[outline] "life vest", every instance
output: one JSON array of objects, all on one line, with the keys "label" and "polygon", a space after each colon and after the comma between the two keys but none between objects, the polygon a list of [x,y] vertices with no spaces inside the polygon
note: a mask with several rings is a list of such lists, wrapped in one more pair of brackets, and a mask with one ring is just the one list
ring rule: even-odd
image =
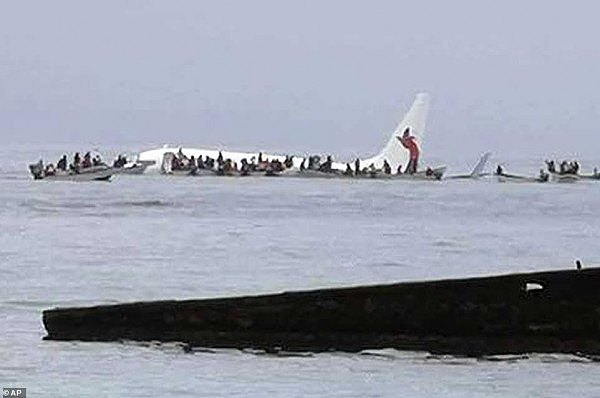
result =
[{"label": "life vest", "polygon": [[415,160],[419,158],[420,154],[420,150],[418,145],[414,136],[410,136],[405,138],[403,137],[398,137],[399,140],[403,146],[409,150],[409,155],[411,160]]}]

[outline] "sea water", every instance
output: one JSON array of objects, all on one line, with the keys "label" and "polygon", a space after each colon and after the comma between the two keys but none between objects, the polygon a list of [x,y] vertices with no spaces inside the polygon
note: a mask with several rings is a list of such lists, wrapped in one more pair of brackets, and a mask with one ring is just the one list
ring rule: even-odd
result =
[{"label": "sea water", "polygon": [[[39,148],[27,146],[2,150],[0,160],[0,271],[3,279],[0,294],[0,387],[25,387],[30,397],[109,397],[288,396],[529,397],[600,396],[600,364],[573,355],[529,355],[472,359],[387,349],[360,353],[305,353],[300,356],[268,355],[259,351],[200,350],[185,354],[179,344],[135,343],[92,343],[43,341],[42,310],[55,307],[115,303],[124,301],[213,297],[329,287],[574,268],[574,259],[581,259],[585,267],[600,263],[599,236],[600,182],[579,182],[575,184],[501,184],[494,180],[429,182],[260,178],[199,178],[152,176],[116,176],[112,182],[81,183],[33,181],[27,173],[27,163],[38,160]],[[523,172],[535,173],[540,159],[513,160]],[[58,150],[42,153],[58,159]]]}]

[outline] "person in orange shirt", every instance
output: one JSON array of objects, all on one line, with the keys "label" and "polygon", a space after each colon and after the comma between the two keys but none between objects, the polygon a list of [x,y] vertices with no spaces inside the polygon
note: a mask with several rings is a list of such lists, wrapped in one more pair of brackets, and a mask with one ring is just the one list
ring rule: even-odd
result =
[{"label": "person in orange shirt", "polygon": [[406,168],[405,173],[413,174],[417,172],[418,161],[420,154],[420,150],[417,142],[415,137],[410,135],[410,127],[407,127],[404,131],[403,136],[396,138],[402,143],[403,147],[409,150],[409,162]]}]

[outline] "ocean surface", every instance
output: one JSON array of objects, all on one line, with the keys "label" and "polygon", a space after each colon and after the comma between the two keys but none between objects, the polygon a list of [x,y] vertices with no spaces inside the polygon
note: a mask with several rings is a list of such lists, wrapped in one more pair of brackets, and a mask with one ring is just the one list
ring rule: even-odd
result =
[{"label": "ocean surface", "polygon": [[[600,363],[569,355],[529,355],[475,359],[388,350],[369,351],[357,354],[327,353],[284,356],[234,350],[210,350],[185,353],[178,344],[90,343],[43,341],[42,310],[58,306],[74,306],[137,300],[213,297],[338,286],[573,268],[575,259],[581,259],[584,265],[600,264],[599,236],[600,181],[571,184],[501,184],[493,180],[425,182],[275,179],[263,178],[198,178],[147,176],[118,176],[108,183],[33,182],[27,174],[27,164],[43,156],[57,160],[60,150],[23,146],[0,150],[0,373],[0,386],[27,387],[28,397],[213,397],[220,396],[461,397],[600,397]],[[509,170],[536,174],[541,159],[514,159]],[[449,174],[467,171],[471,160],[451,159]],[[600,159],[582,162],[590,170]]]}]

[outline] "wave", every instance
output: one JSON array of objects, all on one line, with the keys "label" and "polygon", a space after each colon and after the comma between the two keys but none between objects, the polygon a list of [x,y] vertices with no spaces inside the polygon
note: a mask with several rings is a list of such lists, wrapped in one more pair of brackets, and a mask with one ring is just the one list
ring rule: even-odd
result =
[{"label": "wave", "polygon": [[354,353],[342,351],[316,352],[308,351],[288,351],[280,349],[260,349],[248,348],[244,349],[226,348],[215,348],[196,346],[192,346],[187,343],[181,342],[137,341],[122,339],[115,344],[125,346],[154,349],[171,354],[209,354],[244,355],[286,358],[311,358],[323,356],[330,356],[342,358],[362,358],[366,360],[394,361],[453,366],[476,366],[482,363],[496,362],[501,363],[529,362],[534,363],[571,363],[588,364],[600,362],[600,356],[581,354],[540,354],[536,353],[505,355],[494,355],[473,357],[444,354],[440,355],[421,351],[404,351],[391,348],[383,349],[368,349]]},{"label": "wave", "polygon": [[134,208],[141,207],[145,208],[160,207],[172,207],[175,205],[173,202],[158,200],[134,200],[130,201],[122,201],[112,202],[111,205],[117,207],[136,207]]},{"label": "wave", "polygon": [[[98,305],[98,300],[90,299],[78,299],[76,300],[61,300],[57,301],[35,300],[7,300],[0,302],[0,306],[16,308],[26,308],[37,309],[41,308],[46,309],[53,307],[73,307]],[[104,300],[103,304],[117,304],[118,300]]]},{"label": "wave", "polygon": [[55,201],[36,199],[29,199],[21,202],[21,207],[38,212],[49,213],[56,213],[64,211],[73,211],[94,209],[97,210],[115,208],[163,208],[176,206],[174,202],[158,200],[127,200],[99,202],[85,201],[64,201],[66,200]]}]

